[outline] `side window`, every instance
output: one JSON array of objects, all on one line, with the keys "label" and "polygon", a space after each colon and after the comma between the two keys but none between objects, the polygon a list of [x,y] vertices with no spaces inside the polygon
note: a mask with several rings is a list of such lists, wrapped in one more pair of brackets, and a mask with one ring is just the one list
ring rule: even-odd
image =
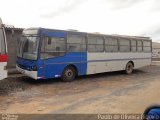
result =
[{"label": "side window", "polygon": [[121,38],[119,41],[119,48],[121,52],[130,52],[130,40],[124,39]]},{"label": "side window", "polygon": [[3,31],[3,29],[0,29],[0,54],[5,54],[6,52],[5,43],[5,39]]},{"label": "side window", "polygon": [[118,40],[116,38],[112,38],[106,37],[105,40],[105,51],[108,52],[118,52]]},{"label": "side window", "polygon": [[67,40],[67,51],[70,52],[85,52],[86,50],[86,40],[85,36],[79,35],[68,35]]},{"label": "side window", "polygon": [[104,50],[104,41],[103,37],[93,36],[88,36],[88,52],[103,52]]},{"label": "side window", "polygon": [[146,52],[151,52],[151,42],[149,41],[143,41],[143,51]]},{"label": "side window", "polygon": [[135,40],[131,40],[131,50],[132,52],[136,52],[137,50],[137,41]]},{"label": "side window", "polygon": [[138,52],[142,52],[143,51],[142,46],[142,41],[138,40],[140,41],[137,41],[137,50]]},{"label": "side window", "polygon": [[41,53],[41,58],[44,59],[50,58],[58,56],[61,56],[65,54],[65,40],[64,38],[52,37],[44,37],[43,42],[42,40]]}]

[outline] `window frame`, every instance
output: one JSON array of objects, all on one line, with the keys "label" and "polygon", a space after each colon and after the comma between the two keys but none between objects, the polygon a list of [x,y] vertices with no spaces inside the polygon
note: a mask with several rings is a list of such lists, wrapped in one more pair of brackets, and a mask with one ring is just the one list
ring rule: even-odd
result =
[{"label": "window frame", "polygon": [[[89,34],[87,36],[87,52],[90,53],[104,53],[105,52],[105,48],[104,43],[105,43],[105,39],[103,35],[99,35]],[[103,44],[99,44],[98,45],[102,45],[103,46],[103,50],[101,51],[89,51],[88,47],[89,49],[89,45],[97,45],[97,44],[88,44],[89,42],[89,37],[94,37],[99,38],[97,37],[102,38],[103,42]]]},{"label": "window frame", "polygon": [[[120,38],[116,37],[105,36],[104,39],[105,37],[104,44],[104,48],[106,53],[113,53],[116,52],[114,53],[119,52],[119,39]],[[115,39],[117,41],[117,45],[110,44],[106,44],[106,42],[107,38],[111,39]],[[115,46],[113,47],[117,46],[117,51],[108,51],[106,50],[106,46]]]},{"label": "window frame", "polygon": [[[39,59],[44,60],[51,59],[59,57],[65,56],[67,52],[66,51],[66,37],[63,37],[51,36],[42,35],[41,38],[40,42],[41,41],[39,48],[39,52],[40,50],[39,55]],[[43,58],[41,57],[41,53],[51,53],[49,52],[42,52],[42,45],[45,38],[46,37],[50,38],[48,37],[53,38],[64,38],[64,43],[65,47],[64,48],[64,52],[62,50],[61,53],[64,53],[63,55],[55,56],[47,58]],[[45,44],[44,48],[45,50],[45,46],[46,46]],[[55,53],[57,52],[55,51],[54,51]],[[53,51],[52,52],[53,54]]]},{"label": "window frame", "polygon": [[[143,40],[143,52],[146,53],[151,53],[152,51],[152,42],[148,40]],[[144,46],[144,42],[149,42],[150,44],[150,46]],[[145,51],[144,49],[145,47],[149,47],[150,49],[150,51]]]},{"label": "window frame", "polygon": [[[66,42],[66,52],[68,53],[72,53],[73,52],[74,53],[87,52],[87,36],[85,34],[75,33],[67,33]],[[68,51],[68,38],[69,35],[75,35],[76,37],[76,35],[81,37],[85,39],[85,44],[73,43],[69,43],[70,44],[84,45],[85,45],[85,50],[83,51]]]},{"label": "window frame", "polygon": [[[130,47],[131,51],[129,51],[134,53],[139,51],[137,51],[138,50],[137,45],[137,40],[135,39],[131,39],[130,42]],[[132,41],[135,41],[136,43],[136,45],[132,46]],[[136,47],[136,50],[136,51],[132,51],[132,47]]]},{"label": "window frame", "polygon": [[[118,39],[119,52],[125,52],[123,53],[132,52],[131,49],[131,39],[129,38],[118,38]],[[121,51],[120,47],[124,46],[122,47],[126,46],[124,47],[129,46],[129,51]],[[120,45],[120,42],[123,40],[125,40],[129,42],[129,45]]]},{"label": "window frame", "polygon": [[[143,51],[143,40],[138,40],[137,41],[137,52],[141,53],[145,51]],[[138,48],[139,47],[142,47],[142,51],[139,51]],[[139,41],[142,43],[142,45],[140,46],[138,44]]]},{"label": "window frame", "polygon": [[[0,28],[2,33],[3,41],[0,41],[1,42],[0,45],[1,45],[0,48],[0,55],[8,54],[7,53],[7,44],[6,37],[5,30],[2,26],[2,28]],[[4,45],[4,48],[2,48],[2,45]]]},{"label": "window frame", "polygon": [[18,55],[15,55],[19,58],[22,58],[26,60],[30,60],[32,59],[23,58],[23,52],[24,46],[24,42],[21,41],[21,38],[24,37],[30,37],[30,36],[39,38],[39,42],[37,50],[38,50],[37,53],[38,51],[37,55],[37,59],[33,60],[34,61],[38,60],[40,58],[40,54],[41,42],[41,36],[36,34],[27,34],[25,35],[21,35],[19,39],[19,42],[17,42],[17,46],[16,53]]}]

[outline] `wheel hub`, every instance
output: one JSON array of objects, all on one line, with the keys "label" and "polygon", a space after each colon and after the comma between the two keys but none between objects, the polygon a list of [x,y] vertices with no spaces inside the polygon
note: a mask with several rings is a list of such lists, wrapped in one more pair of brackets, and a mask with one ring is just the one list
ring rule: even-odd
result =
[{"label": "wheel hub", "polygon": [[67,70],[65,75],[70,78],[74,75],[73,74],[72,70]]}]

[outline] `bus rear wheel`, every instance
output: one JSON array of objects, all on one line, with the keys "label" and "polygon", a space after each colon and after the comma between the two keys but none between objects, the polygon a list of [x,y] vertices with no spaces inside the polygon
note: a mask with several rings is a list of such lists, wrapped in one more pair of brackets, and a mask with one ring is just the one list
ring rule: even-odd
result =
[{"label": "bus rear wheel", "polygon": [[126,74],[131,74],[133,71],[134,67],[132,63],[130,62],[128,62],[125,69]]},{"label": "bus rear wheel", "polygon": [[76,76],[76,71],[74,67],[70,66],[69,66],[65,68],[63,72],[61,77],[62,81],[66,82],[70,82],[74,80]]}]

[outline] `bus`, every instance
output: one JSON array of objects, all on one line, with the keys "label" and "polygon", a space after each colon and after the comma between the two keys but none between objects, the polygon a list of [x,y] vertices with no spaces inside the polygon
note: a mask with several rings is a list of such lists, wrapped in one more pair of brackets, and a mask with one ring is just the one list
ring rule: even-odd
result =
[{"label": "bus", "polygon": [[7,47],[6,40],[5,30],[3,26],[3,24],[1,18],[0,19],[0,80],[1,80],[7,77],[7,72],[6,67],[8,59],[7,51]]},{"label": "bus", "polygon": [[133,70],[142,67],[147,66],[151,64],[151,48],[152,40],[148,37],[129,36],[119,35],[108,35],[96,33],[91,33],[81,32],[74,30],[63,30],[40,28],[28,28],[23,31],[23,34],[19,42],[17,53],[17,59],[16,64],[17,70],[26,75],[36,80],[40,79],[44,79],[55,78],[60,77],[64,81],[70,81],[74,80],[76,76],[87,75],[106,72],[115,71],[119,71],[124,70],[128,74],[132,74]]}]

